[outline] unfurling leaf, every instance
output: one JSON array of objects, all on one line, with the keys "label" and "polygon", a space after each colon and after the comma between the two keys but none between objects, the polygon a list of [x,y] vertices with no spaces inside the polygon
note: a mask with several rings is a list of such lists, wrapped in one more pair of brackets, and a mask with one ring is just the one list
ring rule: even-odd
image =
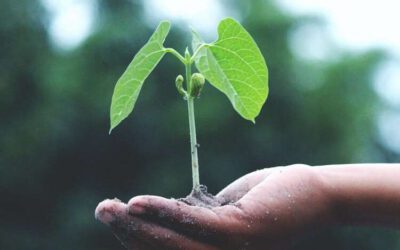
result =
[{"label": "unfurling leaf", "polygon": [[199,73],[195,73],[192,75],[191,82],[191,90],[190,95],[193,97],[199,97],[202,89],[205,83],[205,79],[203,75]]},{"label": "unfurling leaf", "polygon": [[186,97],[186,92],[183,87],[183,85],[184,79],[182,75],[178,75],[175,81],[175,84],[179,94],[183,97]]},{"label": "unfurling leaf", "polygon": [[[195,59],[196,67],[212,85],[222,92],[228,97],[234,108],[243,118],[254,122],[267,98],[268,94],[268,71],[266,63],[258,47],[250,35],[238,22],[231,18],[226,18],[219,23],[218,30],[218,39],[214,42],[201,47]],[[193,39],[192,44],[194,52],[203,44],[199,35],[193,32]]]},{"label": "unfurling leaf", "polygon": [[144,81],[149,75],[165,54],[166,53],[163,46],[164,41],[170,30],[170,23],[167,21],[162,21],[159,25],[149,40],[139,51],[134,57],[132,61],[117,82],[113,94],[110,113],[110,132],[123,120],[132,112],[136,101]]}]

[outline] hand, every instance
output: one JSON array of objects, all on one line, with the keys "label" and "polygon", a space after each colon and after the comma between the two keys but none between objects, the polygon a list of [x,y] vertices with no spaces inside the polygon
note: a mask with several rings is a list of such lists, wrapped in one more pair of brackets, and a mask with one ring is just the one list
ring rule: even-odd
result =
[{"label": "hand", "polygon": [[179,201],[155,196],[138,196],[131,199],[127,205],[117,200],[107,200],[100,203],[96,210],[96,217],[104,223],[110,225],[114,233],[128,249],[287,249],[296,237],[314,228],[330,223],[331,219],[329,195],[325,191],[319,175],[313,168],[303,165],[294,165],[286,167],[280,167],[261,170],[245,175],[228,186],[217,195],[224,205],[219,207],[207,208],[191,206]]}]

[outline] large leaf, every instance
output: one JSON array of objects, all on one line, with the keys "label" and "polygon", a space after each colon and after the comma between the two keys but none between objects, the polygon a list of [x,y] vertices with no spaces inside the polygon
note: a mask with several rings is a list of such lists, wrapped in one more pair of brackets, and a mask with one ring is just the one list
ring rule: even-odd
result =
[{"label": "large leaf", "polygon": [[[228,97],[234,108],[243,118],[254,122],[267,98],[268,94],[268,71],[266,63],[259,49],[251,36],[238,22],[231,18],[226,18],[219,23],[218,30],[219,37],[216,41],[201,48],[195,59],[196,67],[212,85],[221,91]],[[194,51],[203,43],[198,35],[194,31],[192,45]]]},{"label": "large leaf", "polygon": [[159,25],[149,40],[139,51],[135,56],[132,61],[117,82],[113,94],[110,112],[110,132],[123,120],[131,113],[133,109],[145,79],[146,79],[165,54],[166,53],[163,46],[164,41],[170,29],[170,23],[167,21],[162,21]]}]

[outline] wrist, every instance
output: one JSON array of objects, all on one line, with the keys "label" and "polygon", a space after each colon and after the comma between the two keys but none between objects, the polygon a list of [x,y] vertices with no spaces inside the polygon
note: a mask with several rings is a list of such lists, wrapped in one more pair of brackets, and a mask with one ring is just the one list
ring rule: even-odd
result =
[{"label": "wrist", "polygon": [[400,182],[398,181],[400,176],[400,168],[399,164],[351,164],[347,165],[335,165],[319,167],[317,168],[323,184],[327,197],[331,201],[332,215],[336,224],[351,225],[360,225],[381,226],[400,227]]}]

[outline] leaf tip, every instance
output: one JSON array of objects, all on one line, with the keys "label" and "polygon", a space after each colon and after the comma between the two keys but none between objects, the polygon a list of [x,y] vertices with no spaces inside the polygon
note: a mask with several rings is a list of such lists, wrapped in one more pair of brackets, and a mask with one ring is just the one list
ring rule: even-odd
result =
[{"label": "leaf tip", "polygon": [[198,40],[201,40],[199,33],[191,26],[190,29],[191,29],[192,37]]},{"label": "leaf tip", "polygon": [[167,34],[168,34],[171,27],[171,22],[168,20],[162,20],[159,24],[157,28],[157,29],[161,29],[165,30],[165,37],[166,35]]},{"label": "leaf tip", "polygon": [[163,25],[165,25],[163,24],[171,26],[171,21],[166,19],[164,20],[163,20],[159,23]]},{"label": "leaf tip", "polygon": [[110,136],[112,132],[118,125],[120,123],[112,120],[111,120],[110,125],[109,131],[108,132]]}]

